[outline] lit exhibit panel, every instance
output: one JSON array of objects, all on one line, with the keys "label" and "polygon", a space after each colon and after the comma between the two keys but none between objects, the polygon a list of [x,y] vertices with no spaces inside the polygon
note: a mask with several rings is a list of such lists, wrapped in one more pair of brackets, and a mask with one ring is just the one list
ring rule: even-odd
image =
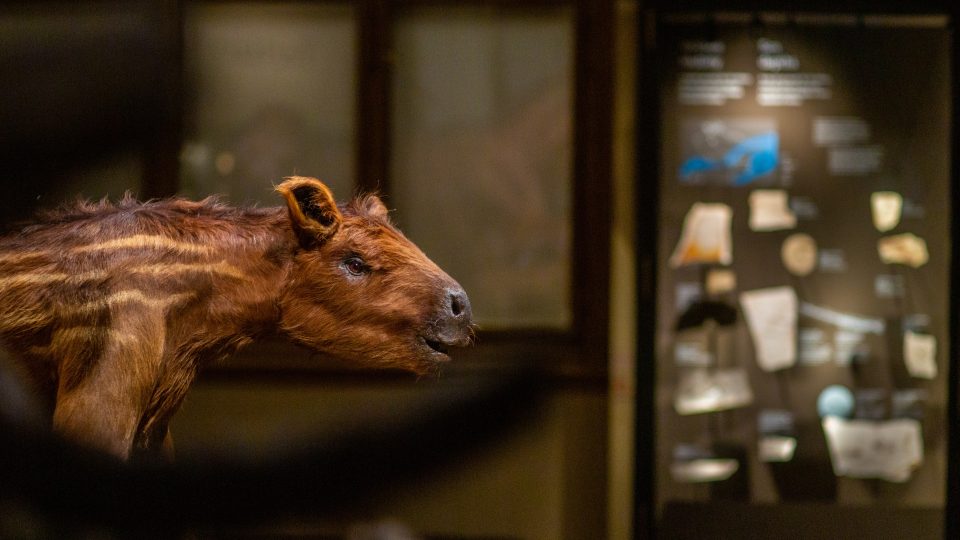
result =
[{"label": "lit exhibit panel", "polygon": [[794,15],[662,18],[658,27],[660,137],[656,352],[655,498],[659,512],[675,503],[730,501],[750,505],[825,503],[838,506],[914,508],[942,512],[946,499],[947,402],[950,236],[950,43],[945,18],[924,18],[922,24],[886,19],[822,17],[813,25]]}]

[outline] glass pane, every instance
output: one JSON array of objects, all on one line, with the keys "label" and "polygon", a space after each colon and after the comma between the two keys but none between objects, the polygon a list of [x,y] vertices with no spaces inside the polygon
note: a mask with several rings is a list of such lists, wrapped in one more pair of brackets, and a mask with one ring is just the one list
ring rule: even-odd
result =
[{"label": "glass pane", "polygon": [[564,328],[570,325],[571,184],[572,68],[572,13],[567,9],[546,9],[535,13],[448,9],[415,11],[400,18],[396,31],[393,126],[392,198],[404,231],[469,291],[477,319],[484,328],[529,327]]},{"label": "glass pane", "polygon": [[143,182],[143,164],[140,151],[124,151],[114,153],[80,167],[72,169],[61,176],[62,181],[51,185],[51,190],[45,194],[47,201],[41,201],[43,206],[69,201],[79,197],[95,200],[105,197],[115,200],[121,198],[127,191],[142,198]]},{"label": "glass pane", "polygon": [[255,3],[193,6],[187,11],[185,45],[186,92],[185,143],[181,158],[182,191],[190,197],[221,192],[237,203],[262,201],[273,205],[272,186],[285,176],[296,174],[320,177],[331,186],[338,198],[347,199],[353,187],[353,145],[355,98],[355,30],[350,9],[319,5]]},{"label": "glass pane", "polygon": [[[661,73],[660,192],[657,351],[657,495],[665,537],[686,536],[683,532],[714,519],[704,537],[725,536],[764,515],[793,516],[768,522],[805,522],[827,537],[909,536],[916,519],[925,520],[924,530],[941,537],[947,453],[951,228],[950,179],[950,32],[946,27],[773,24],[759,28],[731,23],[711,26],[664,23],[658,32]],[[903,528],[893,532],[862,520],[857,533],[837,533],[852,506],[867,516],[886,516]]]}]

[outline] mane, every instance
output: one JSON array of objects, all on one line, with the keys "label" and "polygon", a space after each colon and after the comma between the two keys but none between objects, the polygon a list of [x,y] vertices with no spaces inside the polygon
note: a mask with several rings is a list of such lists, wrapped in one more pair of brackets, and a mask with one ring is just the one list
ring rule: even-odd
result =
[{"label": "mane", "polygon": [[[66,224],[71,222],[102,218],[117,214],[186,214],[213,219],[226,219],[257,216],[270,214],[276,211],[276,207],[238,206],[225,203],[220,195],[211,195],[197,201],[181,197],[175,197],[142,201],[139,200],[128,190],[122,197],[114,202],[107,197],[94,201],[82,197],[51,209],[39,210],[30,224]],[[378,193],[363,193],[347,201],[338,204],[340,211],[348,215],[373,219],[381,219],[371,213],[371,209],[378,199]],[[388,217],[387,222],[393,224]]]},{"label": "mane", "polygon": [[[288,217],[285,207],[236,206],[228,204],[218,195],[210,196],[197,201],[179,197],[140,201],[129,191],[115,201],[105,197],[98,200],[79,198],[51,209],[38,211],[32,220],[13,224],[5,229],[3,244],[11,246],[10,242],[18,244],[27,237],[39,234],[52,240],[66,231],[90,239],[99,238],[103,231],[137,231],[167,234],[178,237],[192,237],[198,239],[209,239],[226,235],[248,236],[252,231],[234,225],[241,223],[267,223]],[[364,218],[392,229],[396,228],[388,215],[372,211],[382,205],[376,193],[363,193],[337,206],[345,216]],[[189,229],[181,226],[187,219],[193,224]]]},{"label": "mane", "polygon": [[226,219],[266,214],[266,209],[257,207],[239,207],[224,203],[220,196],[215,195],[196,201],[178,197],[140,201],[128,191],[115,202],[106,197],[97,201],[80,198],[50,210],[42,210],[36,214],[35,223],[50,224],[65,224],[78,221],[106,218],[118,214],[127,215],[134,214],[151,215],[160,214],[177,215],[192,215],[199,218]]},{"label": "mane", "polygon": [[[67,231],[82,238],[93,239],[101,236],[105,230],[118,233],[139,231],[144,233],[167,234],[177,237],[207,239],[233,234],[245,236],[249,233],[242,227],[235,227],[240,223],[268,223],[285,216],[279,207],[267,208],[253,206],[241,207],[226,204],[217,195],[194,201],[180,197],[140,201],[127,191],[122,197],[114,202],[107,198],[96,201],[80,198],[52,209],[39,211],[33,220],[19,224],[8,230],[14,234],[7,237],[8,241],[38,234],[45,236],[55,236]],[[183,227],[185,222],[191,222],[191,227]]]}]

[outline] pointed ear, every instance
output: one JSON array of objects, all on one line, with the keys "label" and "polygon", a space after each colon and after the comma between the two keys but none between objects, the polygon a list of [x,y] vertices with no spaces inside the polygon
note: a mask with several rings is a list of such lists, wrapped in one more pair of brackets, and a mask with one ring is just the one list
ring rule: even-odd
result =
[{"label": "pointed ear", "polygon": [[302,177],[288,177],[279,185],[275,188],[286,200],[292,227],[302,242],[306,244],[313,244],[322,243],[335,234],[341,225],[343,218],[337,206],[330,189],[320,181],[314,178]]},{"label": "pointed ear", "polygon": [[389,211],[380,198],[375,195],[367,195],[362,198],[361,205],[363,212],[371,217],[388,220]]}]

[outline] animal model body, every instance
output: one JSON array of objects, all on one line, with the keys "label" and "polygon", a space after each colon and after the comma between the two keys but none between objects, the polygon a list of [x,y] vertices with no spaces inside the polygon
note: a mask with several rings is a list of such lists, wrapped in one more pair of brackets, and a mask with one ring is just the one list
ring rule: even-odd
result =
[{"label": "animal model body", "polygon": [[117,203],[83,203],[48,214],[37,223],[0,239],[0,338],[24,364],[52,405],[52,427],[67,437],[126,459],[163,454],[170,444],[168,424],[201,366],[226,356],[262,336],[277,333],[311,349],[366,366],[398,368],[425,375],[447,359],[447,347],[467,345],[472,339],[471,308],[464,290],[393,226],[381,201],[372,195],[337,206],[328,188],[315,178],[291,177],[277,187],[287,207],[235,209],[211,199],[199,202],[176,199],[139,203],[128,197]]}]

